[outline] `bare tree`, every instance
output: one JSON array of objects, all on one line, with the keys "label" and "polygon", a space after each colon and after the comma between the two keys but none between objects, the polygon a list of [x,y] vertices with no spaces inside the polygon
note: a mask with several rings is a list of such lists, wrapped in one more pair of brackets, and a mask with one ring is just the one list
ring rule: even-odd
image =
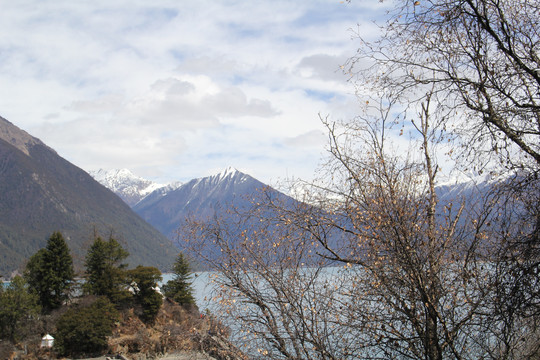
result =
[{"label": "bare tree", "polygon": [[504,318],[505,330],[510,333],[521,327],[521,323],[538,321],[540,302],[538,278],[540,271],[540,186],[538,175],[540,168],[540,10],[540,4],[536,1],[523,0],[511,1],[489,0],[401,0],[387,22],[380,27],[382,36],[374,41],[368,41],[358,34],[361,42],[357,55],[350,59],[347,69],[358,86],[359,96],[371,93],[376,96],[389,91],[399,94],[404,109],[412,108],[425,101],[428,93],[436,109],[431,116],[442,122],[444,130],[457,148],[456,165],[463,169],[472,169],[480,173],[487,170],[494,174],[506,173],[508,177],[498,189],[498,196],[505,199],[498,211],[507,217],[500,220],[507,229],[498,233],[499,258],[496,271],[490,274],[493,283],[499,284],[498,295],[494,301],[498,309],[495,314]]},{"label": "bare tree", "polygon": [[250,210],[216,217],[208,222],[189,222],[182,234],[218,273],[215,280],[221,289],[217,294],[225,313],[240,321],[249,345],[265,357],[289,359],[343,359],[374,358],[434,359],[501,358],[512,355],[528,332],[500,333],[500,321],[491,317],[496,288],[489,274],[500,229],[507,228],[494,213],[500,200],[496,193],[479,196],[475,202],[439,203],[435,186],[438,165],[434,149],[440,141],[439,124],[431,122],[429,96],[411,125],[414,131],[409,153],[397,153],[390,141],[391,134],[401,132],[396,126],[391,99],[369,107],[380,110],[376,117],[359,117],[351,122],[337,124],[325,121],[329,131],[331,157],[326,166],[329,182],[311,189],[313,197],[298,203],[284,202],[266,191]]},{"label": "bare tree", "polygon": [[[180,233],[189,243],[190,249],[199,255],[199,260],[216,273],[213,280],[216,290],[214,295],[219,304],[226,323],[236,330],[234,337],[244,343],[244,350],[253,357],[278,359],[329,359],[346,358],[347,348],[345,340],[339,348],[330,344],[344,339],[348,340],[347,329],[331,325],[334,307],[332,303],[333,293],[338,287],[339,278],[330,278],[324,270],[330,262],[315,255],[315,250],[319,244],[287,224],[287,219],[283,218],[279,211],[270,211],[275,206],[280,209],[286,206],[271,192],[262,192],[254,202],[253,208],[242,211],[231,209],[205,221],[189,220]],[[301,211],[302,203],[296,210]]]},{"label": "bare tree", "polygon": [[[219,215],[208,221],[189,221],[180,234],[206,259],[209,267],[217,271],[215,280],[220,289],[216,294],[226,314],[239,321],[248,346],[263,358],[304,359],[478,359],[538,358],[540,351],[538,320],[540,301],[538,231],[540,227],[538,174],[540,162],[540,61],[538,55],[540,6],[536,1],[464,0],[402,0],[393,17],[381,27],[382,37],[371,43],[363,39],[357,55],[348,64],[365,112],[349,122],[333,122],[323,118],[329,134],[329,160],[323,167],[326,175],[306,192],[302,203],[290,203],[265,191],[251,209]],[[448,141],[461,150],[453,159],[457,167],[514,175],[489,191],[479,189],[466,199],[443,202],[436,194],[441,145],[449,155]],[[411,144],[406,152],[397,142]]]},{"label": "bare tree", "polygon": [[444,119],[448,128],[458,132],[465,153],[484,163],[488,160],[498,159],[503,168],[531,168],[537,172],[540,162],[540,63],[539,51],[540,43],[540,5],[537,1],[523,0],[510,1],[490,0],[401,0],[387,23],[381,26],[382,36],[373,42],[368,42],[359,34],[361,45],[356,56],[350,59],[349,69],[361,87],[360,91],[388,89],[399,92],[407,104],[424,101],[427,86],[437,107],[437,116]]}]

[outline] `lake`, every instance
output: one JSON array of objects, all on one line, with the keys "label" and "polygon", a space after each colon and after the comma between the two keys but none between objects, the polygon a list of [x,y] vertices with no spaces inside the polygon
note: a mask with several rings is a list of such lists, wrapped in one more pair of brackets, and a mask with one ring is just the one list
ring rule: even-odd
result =
[{"label": "lake", "polygon": [[[192,280],[193,295],[201,313],[205,312],[206,309],[211,309],[213,303],[211,299],[212,289],[212,281],[211,277],[216,273],[212,272],[194,272],[191,277],[193,281]],[[173,273],[162,273],[163,280],[160,282],[160,286],[168,281],[173,279],[174,275]]]}]

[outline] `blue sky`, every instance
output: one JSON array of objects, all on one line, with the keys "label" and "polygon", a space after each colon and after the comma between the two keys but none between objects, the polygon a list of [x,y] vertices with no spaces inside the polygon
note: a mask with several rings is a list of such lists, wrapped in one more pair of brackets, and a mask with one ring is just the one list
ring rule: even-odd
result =
[{"label": "blue sky", "polygon": [[339,68],[353,54],[357,46],[352,28],[368,38],[377,32],[372,21],[383,17],[390,4],[373,0],[345,2],[337,0],[269,1],[186,1],[156,0],[151,2],[134,0],[82,1],[53,0],[47,1],[0,1],[0,115],[42,140],[69,161],[86,170],[128,168],[137,175],[159,182],[182,181],[215,173],[231,165],[269,184],[289,177],[311,178],[324,154],[326,139],[318,114],[342,120],[354,116],[358,109],[353,87]]}]

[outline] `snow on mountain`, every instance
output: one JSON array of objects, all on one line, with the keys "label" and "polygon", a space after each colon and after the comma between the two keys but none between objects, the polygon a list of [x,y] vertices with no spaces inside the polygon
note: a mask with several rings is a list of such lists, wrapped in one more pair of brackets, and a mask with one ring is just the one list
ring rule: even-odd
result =
[{"label": "snow on mountain", "polygon": [[106,170],[100,169],[100,170],[88,172],[93,178],[112,191],[125,201],[131,208],[144,198],[155,191],[158,191],[162,194],[180,187],[181,183],[177,182],[169,184],[159,184],[135,175],[129,169],[120,169]]},{"label": "snow on mountain", "polygon": [[450,202],[459,202],[467,201],[470,205],[479,201],[491,191],[496,185],[505,182],[504,177],[496,177],[489,175],[484,175],[465,178],[460,178],[441,183],[436,186],[436,192],[441,205],[445,205]]},{"label": "snow on mountain", "polygon": [[[165,235],[171,239],[175,239],[178,230],[188,217],[196,217],[202,219],[212,216],[216,211],[232,208],[240,209],[249,207],[258,195],[259,190],[266,188],[286,201],[294,202],[295,200],[270,188],[256,179],[232,167],[228,167],[217,174],[191,180],[183,184],[175,183],[166,185],[156,184],[150,181],[134,175],[127,169],[106,171],[102,170],[90,173],[94,178],[113,191],[128,203],[136,213]],[[445,206],[451,203],[459,204],[466,202],[468,208],[473,209],[490,188],[491,182],[489,178],[477,178],[467,181],[459,182],[455,181],[441,184],[436,188],[437,195],[440,201],[439,206]]]},{"label": "snow on mountain", "polygon": [[230,207],[238,208],[248,206],[251,202],[252,197],[256,195],[259,189],[265,188],[266,185],[252,177],[233,168],[230,167],[215,175],[194,179],[163,195],[156,191],[142,200],[133,208],[135,212],[161,232],[172,239],[180,225],[184,222],[186,217],[195,216],[202,218],[210,216],[218,209],[222,209]]},{"label": "snow on mountain", "polygon": [[237,181],[240,180],[241,182],[246,181],[249,177],[249,176],[239,171],[233,167],[228,167],[216,175],[210,177],[218,181],[226,181],[224,180],[238,178]]},{"label": "snow on mountain", "polygon": [[199,184],[203,184],[206,186],[215,187],[221,184],[235,183],[238,184],[248,181],[253,178],[246,174],[241,172],[236,169],[232,167],[229,167],[215,175],[197,179],[194,179],[195,183],[193,187],[199,186]]},{"label": "snow on mountain", "polygon": [[[135,175],[129,169],[121,169],[105,170],[102,169],[89,172],[93,178],[112,191],[125,201],[132,208],[144,199],[146,204],[155,202],[183,185],[181,182],[175,182],[168,184],[158,184],[151,181]],[[192,180],[189,183],[191,188],[200,190],[199,195],[205,197],[207,192],[228,192],[223,188],[232,183],[240,184],[248,181],[251,177],[243,173],[232,167],[228,167],[216,175]]]}]

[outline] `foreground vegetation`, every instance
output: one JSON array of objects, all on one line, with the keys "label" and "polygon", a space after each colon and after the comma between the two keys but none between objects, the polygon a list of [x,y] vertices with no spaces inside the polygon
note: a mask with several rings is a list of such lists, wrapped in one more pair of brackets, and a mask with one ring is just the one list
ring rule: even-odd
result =
[{"label": "foreground vegetation", "polygon": [[[209,317],[201,317],[194,302],[191,285],[189,264],[181,253],[177,258],[174,269],[174,278],[165,285],[164,296],[159,291],[158,282],[162,280],[160,271],[156,268],[140,266],[129,270],[122,261],[129,255],[113,237],[106,240],[96,237],[86,256],[84,281],[76,281],[69,249],[61,233],[55,232],[50,237],[46,246],[31,257],[22,276],[15,277],[6,288],[0,288],[0,358],[5,358],[21,349],[19,357],[31,359],[45,354],[74,357],[105,354],[110,351],[121,352],[142,352],[154,354],[178,350],[196,350],[200,348],[204,337],[209,331],[220,337],[225,344],[226,329]],[[54,348],[50,350],[39,348],[41,337],[50,332],[54,338]],[[205,337],[206,345],[218,349],[217,344],[210,345]]]}]

